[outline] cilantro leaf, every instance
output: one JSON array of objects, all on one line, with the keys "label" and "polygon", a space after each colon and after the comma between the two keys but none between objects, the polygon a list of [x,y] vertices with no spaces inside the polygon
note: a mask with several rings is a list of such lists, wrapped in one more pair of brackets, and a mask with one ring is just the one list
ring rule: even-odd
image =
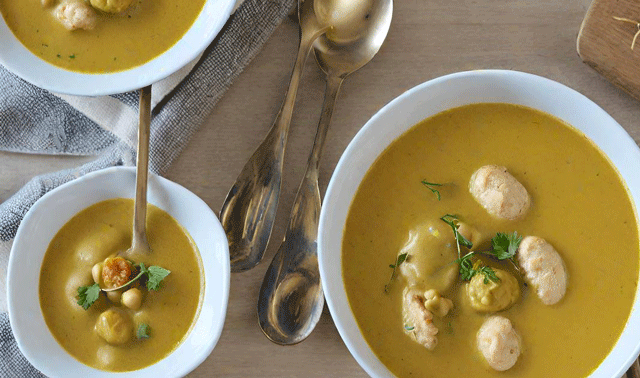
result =
[{"label": "cilantro leaf", "polygon": [[491,267],[487,266],[483,266],[479,268],[478,267],[477,272],[484,275],[484,279],[483,282],[486,286],[488,284],[490,280],[494,282],[499,282],[500,280],[496,275],[494,270]]},{"label": "cilantro leaf", "polygon": [[385,293],[388,293],[390,289],[391,284],[396,275],[396,269],[404,262],[405,262],[408,257],[408,253],[403,253],[399,255],[398,256],[395,264],[390,264],[389,267],[393,269],[391,277],[389,281],[385,286]]},{"label": "cilantro leaf", "polygon": [[150,337],[149,334],[150,327],[146,324],[145,323],[141,323],[138,328],[136,333],[136,337],[139,339],[145,339]]},{"label": "cilantro leaf", "polygon": [[471,252],[460,258],[455,261],[459,264],[459,272],[461,276],[461,279],[466,281],[471,279],[476,273],[475,269],[473,268],[473,264],[470,259],[476,252]]},{"label": "cilantro leaf", "polygon": [[508,259],[512,259],[514,257],[522,238],[516,231],[511,234],[503,233],[497,233],[495,237],[493,237],[491,241],[493,250],[490,252],[500,260]]},{"label": "cilantro leaf", "polygon": [[481,266],[480,261],[472,262],[471,259],[477,252],[470,252],[463,257],[456,260],[459,265],[459,272],[462,280],[467,281],[471,280],[476,274],[480,274],[484,275],[483,283],[488,284],[490,280],[494,282],[499,282],[500,280],[496,275],[494,270],[488,266]]},{"label": "cilantro leaf", "polygon": [[146,271],[148,278],[146,285],[148,290],[157,290],[160,288],[160,284],[163,279],[171,273],[170,271],[161,267],[157,266],[150,266]]},{"label": "cilantro leaf", "polygon": [[78,292],[77,301],[78,305],[82,306],[85,311],[99,298],[100,290],[101,290],[97,282],[92,285],[88,286],[83,286],[78,288]]}]

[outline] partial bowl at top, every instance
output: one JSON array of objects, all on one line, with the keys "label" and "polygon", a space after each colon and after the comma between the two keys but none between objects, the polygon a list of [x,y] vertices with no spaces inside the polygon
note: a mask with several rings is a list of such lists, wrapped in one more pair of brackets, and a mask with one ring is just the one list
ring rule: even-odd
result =
[{"label": "partial bowl at top", "polygon": [[[201,256],[203,290],[199,309],[189,331],[180,344],[170,354],[153,364],[138,370],[117,373],[95,369],[80,362],[65,351],[53,336],[46,323],[40,304],[39,285],[44,256],[51,241],[61,228],[75,215],[89,206],[113,198],[133,198],[135,186],[135,169],[130,167],[114,167],[91,173],[61,186],[46,194],[31,207],[20,225],[11,250],[8,271],[8,303],[11,326],[19,349],[31,364],[47,376],[56,377],[111,377],[115,375],[128,378],[139,377],[175,377],[184,376],[194,369],[208,357],[219,339],[223,328],[228,300],[230,281],[230,266],[227,239],[218,219],[205,202],[183,187],[157,175],[150,174],[148,186],[148,202],[164,211],[177,221],[191,237]],[[158,291],[159,296],[166,289],[162,287]]]},{"label": "partial bowl at top", "polygon": [[[20,42],[9,28],[3,17],[0,21],[0,63],[19,77],[32,84],[55,93],[92,96],[107,95],[126,92],[139,89],[164,79],[197,58],[214,39],[227,21],[232,13],[236,0],[206,0],[202,9],[193,23],[179,40],[165,51],[143,64],[127,69],[110,73],[84,73],[67,70],[48,63],[31,52]],[[27,5],[31,7],[41,7],[40,1]],[[159,31],[154,38],[163,38],[163,34]],[[59,55],[60,59],[67,59],[67,54]],[[68,33],[81,33],[87,31],[77,30]],[[43,8],[42,12],[50,12]],[[155,27],[162,28],[162,24]]]},{"label": "partial bowl at top", "polygon": [[[577,129],[578,140],[597,146],[609,163],[609,171],[621,178],[616,193],[628,193],[624,210],[630,244],[628,258],[612,258],[610,266],[595,266],[606,275],[597,281],[617,279],[617,270],[630,263],[628,288],[615,287],[610,293],[598,292],[598,311],[570,311],[575,315],[592,319],[588,330],[554,316],[561,310],[566,317],[567,304],[575,305],[576,298],[587,299],[599,284],[577,268],[610,251],[581,248],[577,257],[568,260],[569,287],[563,301],[553,306],[539,306],[544,315],[525,325],[522,317],[533,320],[521,307],[507,313],[517,329],[527,327],[528,333],[521,336],[525,350],[510,373],[518,374],[531,366],[541,350],[561,355],[574,352],[581,342],[566,350],[555,350],[542,341],[541,349],[527,349],[527,337],[549,336],[544,319],[581,337],[608,325],[600,321],[600,315],[608,311],[605,302],[612,304],[624,295],[626,315],[619,317],[618,337],[611,339],[607,352],[591,360],[594,371],[584,373],[592,378],[620,377],[640,353],[640,298],[637,294],[638,265],[637,234],[637,209],[640,202],[640,151],[634,141],[614,119],[586,97],[559,83],[534,75],[511,71],[481,70],[457,73],[434,79],[413,88],[399,96],[374,115],[355,136],[339,160],[328,187],[321,211],[318,243],[320,272],[327,304],[340,335],[356,360],[373,377],[391,377],[395,374],[382,361],[386,358],[407,366],[421,363],[408,349],[430,352],[411,340],[412,324],[403,326],[402,314],[390,314],[388,306],[401,306],[402,300],[385,294],[385,285],[389,280],[403,241],[410,249],[411,236],[395,236],[395,230],[403,229],[434,207],[438,212],[433,224],[440,228],[441,207],[450,206],[452,213],[466,211],[457,203],[442,204],[457,195],[477,213],[476,219],[488,219],[470,196],[467,186],[475,165],[500,164],[501,153],[485,154],[487,149],[500,150],[500,146],[490,143],[493,130],[486,124],[496,119],[487,111],[472,120],[473,138],[466,141],[458,126],[461,118],[446,118],[452,112],[443,112],[463,106],[472,114],[480,108],[466,105],[481,103],[515,104],[546,113]],[[510,156],[526,155],[526,167],[514,173],[532,192],[532,209],[529,213],[536,223],[511,223],[504,221],[498,225],[505,233],[524,227],[538,227],[544,205],[540,187],[556,187],[560,196],[582,197],[598,175],[596,171],[588,180],[558,185],[554,182],[537,180],[545,162],[542,149],[561,159],[561,170],[571,169],[579,158],[591,165],[586,157],[568,149],[571,142],[562,139],[568,131],[560,131],[546,140],[546,148],[524,137],[514,145],[504,146]],[[465,144],[479,160],[470,164],[467,153],[457,165],[467,178],[450,186],[430,187],[441,192],[443,201],[419,182],[431,173],[447,183],[450,169],[434,170],[435,158],[421,164],[431,156],[442,157],[455,164],[457,151],[464,149]],[[413,133],[404,146],[414,143],[415,149],[388,149],[392,143],[422,121],[438,114],[442,122],[428,133]],[[444,340],[435,348],[446,348],[463,327],[478,330],[462,324],[458,314],[451,320],[438,320],[443,326],[438,334]],[[557,231],[582,238],[581,243],[588,246],[603,239],[607,226],[586,234],[571,221]],[[471,333],[463,348],[484,375],[491,370],[475,347],[475,333]],[[394,173],[392,168],[378,165],[382,158],[405,162],[419,173]],[[499,130],[531,128],[525,135],[535,135],[537,124],[518,125],[518,120],[510,118]],[[608,211],[606,193],[591,202],[605,209],[600,216],[606,218],[619,216]],[[405,339],[405,348],[384,342],[392,330]],[[522,284],[528,309],[538,300],[535,292]],[[390,223],[387,218],[389,210],[399,213],[403,208],[406,222]],[[560,244],[556,247],[561,255],[566,247],[555,232],[541,236]],[[360,206],[357,220],[349,221],[355,198]],[[403,291],[396,275],[389,292],[398,294]],[[419,192],[415,200],[404,197],[404,186]],[[369,171],[383,177],[384,188],[367,175]],[[434,367],[427,367],[434,377],[450,376]],[[463,139],[454,148],[446,141],[454,135]],[[385,317],[379,326],[371,325],[371,317]],[[370,316],[358,317],[366,306],[371,307]],[[353,296],[359,297],[358,308],[351,307]],[[364,335],[375,335],[378,339],[368,343]],[[413,230],[431,229],[421,222]],[[348,289],[345,281],[345,270],[351,274]],[[379,357],[378,352],[384,349],[392,356]],[[570,374],[563,363],[555,368]],[[350,250],[349,260],[345,263],[344,250]],[[359,231],[351,234],[345,233],[345,227]],[[599,221],[590,222],[589,228],[598,227]],[[362,184],[367,188],[363,193],[357,192]],[[568,203],[564,212],[574,211]],[[555,212],[562,218],[561,207]],[[368,257],[361,260],[357,252]],[[455,257],[445,260],[455,263]]]}]

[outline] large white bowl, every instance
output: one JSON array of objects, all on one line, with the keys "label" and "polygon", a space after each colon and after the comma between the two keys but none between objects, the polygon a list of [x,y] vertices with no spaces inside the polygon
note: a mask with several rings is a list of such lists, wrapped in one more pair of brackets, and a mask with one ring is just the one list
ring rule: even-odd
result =
[{"label": "large white bowl", "polygon": [[[137,90],[167,77],[195,59],[213,41],[228,19],[237,0],[207,0],[201,12],[191,27],[179,41],[162,54],[144,64],[127,70],[106,74],[91,74],[69,71],[55,66],[42,60],[24,47],[11,31],[2,17],[0,19],[0,64],[26,81],[39,87],[56,93],[92,96],[107,95]],[[40,6],[35,2],[33,6]]]},{"label": "large white bowl", "polygon": [[208,357],[221,335],[226,314],[230,282],[230,265],[227,239],[218,219],[205,202],[180,185],[153,174],[149,174],[148,202],[166,211],[182,225],[192,237],[200,253],[204,269],[205,286],[202,305],[194,325],[186,339],[169,356],[148,367],[127,373],[116,373],[101,371],[80,363],[65,351],[52,336],[46,324],[40,308],[38,289],[40,270],[44,255],[50,242],[60,228],[73,216],[90,205],[112,198],[134,198],[135,169],[128,167],[114,167],[92,173],[63,185],[46,194],[31,207],[20,225],[11,251],[7,279],[8,305],[11,326],[19,348],[25,356],[38,370],[51,377],[121,377],[125,378],[144,377],[179,377],[188,374]]},{"label": "large white bowl", "polygon": [[[363,177],[375,160],[391,142],[420,121],[447,109],[473,103],[486,102],[497,102],[524,105],[553,115],[579,129],[592,139],[611,160],[625,180],[637,209],[640,202],[640,151],[634,141],[616,121],[597,105],[581,94],[559,83],[534,75],[512,71],[486,70],[452,74],[423,83],[406,92],[384,107],[367,122],[350,143],[339,161],[329,184],[321,211],[318,246],[320,274],[327,303],[339,333],[353,356],[368,374],[377,377],[393,377],[392,373],[381,363],[371,350],[362,335],[350,308],[343,282],[341,254],[343,231],[350,204]],[[592,378],[618,378],[627,370],[640,351],[640,298],[637,294],[631,314],[620,338],[610,353],[598,368],[591,374]]]}]

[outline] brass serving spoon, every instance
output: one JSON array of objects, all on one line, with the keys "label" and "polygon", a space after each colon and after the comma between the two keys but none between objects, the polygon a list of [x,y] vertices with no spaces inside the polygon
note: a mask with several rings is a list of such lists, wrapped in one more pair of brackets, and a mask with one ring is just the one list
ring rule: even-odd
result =
[{"label": "brass serving spoon", "polygon": [[[350,7],[351,15],[346,12],[326,13],[333,19],[331,31],[320,37],[314,44],[316,60],[326,75],[326,88],[322,112],[306,172],[295,199],[287,233],[264,278],[259,295],[258,310],[259,324],[264,334],[272,341],[279,344],[295,344],[305,339],[314,328],[321,315],[324,303],[323,291],[320,282],[317,253],[317,234],[321,201],[318,184],[320,158],[335,103],[341,84],[346,77],[366,64],[375,56],[385,39],[391,23],[393,4],[392,0],[368,0],[360,1],[350,0],[343,5]],[[335,3],[341,0],[327,0],[319,3]],[[360,18],[354,18],[352,14],[360,14]]]},{"label": "brass serving spoon", "polygon": [[327,28],[316,20],[313,8],[314,0],[298,0],[298,14],[300,26],[300,41],[297,57],[284,102],[270,131],[246,164],[227,195],[220,212],[220,219],[228,239],[232,273],[251,269],[260,262],[266,249],[274,222],[279,196],[283,166],[283,158],[291,119],[297,91],[305,63],[313,43]]}]

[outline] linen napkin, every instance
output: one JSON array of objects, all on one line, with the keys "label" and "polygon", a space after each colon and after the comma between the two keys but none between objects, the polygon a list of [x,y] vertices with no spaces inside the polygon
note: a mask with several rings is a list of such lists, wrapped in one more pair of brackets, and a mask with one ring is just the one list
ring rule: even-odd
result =
[{"label": "linen napkin", "polygon": [[[45,193],[64,183],[96,170],[117,165],[135,165],[135,151],[138,115],[138,93],[133,92],[116,95],[90,98],[53,94],[21,80],[0,65],[0,150],[27,153],[89,155],[97,156],[94,160],[76,168],[47,173],[33,178],[15,194],[0,205],[0,311],[6,310],[6,268],[11,242],[23,217],[31,206]],[[152,112],[149,165],[152,172],[162,174],[180,153],[233,81],[258,52],[274,30],[293,9],[296,0],[245,0],[231,17],[216,39],[199,60],[152,87]],[[0,377],[42,377],[41,373],[31,366],[17,348],[6,313],[0,313]],[[2,162],[0,162],[0,179],[2,179]]]}]

